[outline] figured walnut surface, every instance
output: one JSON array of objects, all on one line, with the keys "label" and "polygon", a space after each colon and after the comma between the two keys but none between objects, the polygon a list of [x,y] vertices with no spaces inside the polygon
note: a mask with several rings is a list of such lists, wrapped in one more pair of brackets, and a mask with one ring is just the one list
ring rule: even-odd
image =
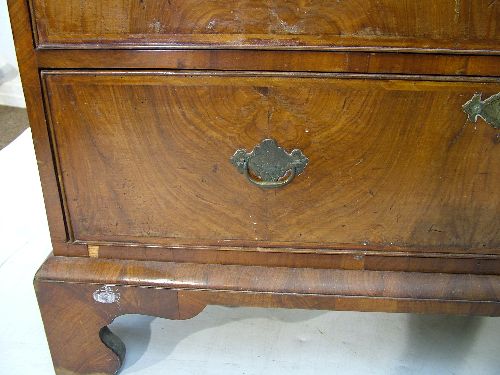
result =
[{"label": "figured walnut surface", "polygon": [[300,47],[319,48],[359,47],[363,48],[388,47],[396,48],[464,50],[475,49],[498,53],[500,6],[499,2],[488,0],[404,0],[378,0],[320,1],[288,0],[281,1],[259,0],[213,0],[209,1],[187,0],[144,0],[140,1],[88,0],[84,2],[71,0],[31,0],[39,44],[46,47],[70,45],[80,48],[85,45],[101,48],[111,45],[115,47],[160,46],[180,47],[191,46],[205,47],[296,48]]},{"label": "figured walnut surface", "polygon": [[113,374],[119,369],[124,353],[124,345],[106,327],[118,316],[125,314],[142,314],[174,319],[188,319],[200,313],[206,305],[247,306],[398,312],[421,312],[496,315],[500,314],[498,276],[486,276],[354,271],[185,264],[158,262],[105,260],[64,257],[49,257],[35,277],[35,286],[55,369],[58,375],[81,375]]},{"label": "figured walnut surface", "polygon": [[70,50],[48,49],[37,49],[36,54],[39,67],[49,69],[88,69],[92,68],[151,69],[184,69],[201,70],[258,71],[327,72],[367,73],[378,74],[403,74],[493,76],[500,76],[500,55],[437,54],[382,52],[329,51],[295,50],[291,51],[249,50],[207,50],[203,49],[181,50],[170,49],[164,50],[115,49],[111,50],[95,49],[74,49]]},{"label": "figured walnut surface", "polygon": [[[341,310],[499,315],[500,240],[499,235],[499,133],[483,121],[469,124],[461,107],[477,91],[485,97],[499,92],[499,1],[482,0],[405,1],[393,0],[314,1],[8,0],[9,8],[48,217],[54,252],[38,272],[34,283],[57,375],[112,374],[118,370],[124,347],[105,327],[118,315],[136,313],[179,319],[193,317],[208,304]],[[272,137],[287,149],[300,148],[310,160],[310,165],[289,187],[268,193],[249,185],[228,161],[237,148],[251,149],[266,137]]]},{"label": "figured walnut surface", "polygon": [[105,284],[165,288],[175,290],[197,290],[225,292],[294,294],[308,296],[343,296],[361,298],[385,299],[453,301],[490,302],[497,309],[500,296],[500,275],[453,275],[438,273],[392,272],[349,270],[328,270],[301,268],[189,264],[181,264],[166,262],[94,259],[50,256],[35,276],[37,281],[54,281],[66,283]]},{"label": "figured walnut surface", "polygon": [[89,246],[89,254],[91,249],[98,249],[98,257],[105,259],[144,260],[190,263],[232,265],[255,265],[259,266],[326,269],[341,269],[387,271],[465,273],[496,275],[500,274],[500,260],[498,256],[493,255],[434,253],[396,252],[385,250],[373,251],[360,248],[346,249],[336,249],[314,248],[310,249],[274,247],[268,248],[247,246],[243,247],[231,247],[217,246],[205,247],[201,246],[191,247],[175,247],[167,248],[155,246],[128,246],[108,245],[94,246]]},{"label": "figured walnut surface", "polygon": [[[310,76],[156,72],[144,73],[45,72],[45,81],[52,127],[55,136],[70,227],[75,240],[131,243],[184,244],[236,244],[256,242],[255,247],[278,243],[287,246],[352,248],[411,249],[468,253],[499,254],[500,244],[499,226],[500,198],[497,191],[500,180],[500,151],[497,131],[484,122],[470,125],[461,106],[478,90],[486,95],[500,91],[500,83],[431,81],[343,76]],[[273,191],[264,191],[248,183],[228,161],[238,148],[250,150],[264,138],[273,138],[288,151],[298,147],[311,160],[306,170],[287,187]]]}]

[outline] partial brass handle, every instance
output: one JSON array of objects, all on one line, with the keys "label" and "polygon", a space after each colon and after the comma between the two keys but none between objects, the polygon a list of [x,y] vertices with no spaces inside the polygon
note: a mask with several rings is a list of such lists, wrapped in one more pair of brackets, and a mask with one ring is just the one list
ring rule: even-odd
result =
[{"label": "partial brass handle", "polygon": [[273,189],[277,188],[282,187],[290,183],[295,178],[296,172],[295,168],[290,169],[288,172],[290,172],[288,176],[285,180],[271,181],[258,180],[252,177],[248,169],[248,162],[245,162],[245,170],[244,174],[249,182],[260,187],[264,189]]},{"label": "partial brass handle", "polygon": [[500,92],[484,100],[481,99],[482,95],[481,93],[476,93],[470,100],[463,105],[463,110],[467,113],[469,121],[473,122],[477,121],[478,117],[482,118],[493,127],[500,130]]},{"label": "partial brass handle", "polygon": [[279,147],[274,139],[264,139],[261,143],[254,148],[250,153],[243,149],[237,150],[231,159],[232,164],[237,168],[240,173],[244,174],[249,182],[264,189],[273,189],[285,186],[293,181],[296,176],[303,172],[308,163],[308,158],[304,156],[301,150],[295,149],[290,153],[286,152],[283,148]]}]

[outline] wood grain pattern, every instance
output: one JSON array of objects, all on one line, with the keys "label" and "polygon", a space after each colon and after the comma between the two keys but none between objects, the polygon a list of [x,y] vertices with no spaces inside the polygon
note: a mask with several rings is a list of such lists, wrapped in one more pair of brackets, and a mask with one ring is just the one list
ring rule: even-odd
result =
[{"label": "wood grain pattern", "polygon": [[[342,0],[332,1],[208,0],[8,0],[9,8],[47,210],[54,253],[35,276],[35,287],[57,375],[113,375],[120,367],[122,347],[106,327],[115,317],[125,314],[143,314],[185,320],[201,312],[208,304],[337,310],[500,315],[500,133],[483,121],[471,125],[461,107],[477,91],[485,97],[500,92],[500,2],[485,0]],[[283,190],[263,191],[247,183],[228,161],[237,148],[250,149],[269,136],[287,149],[300,148],[311,160],[305,172]]]},{"label": "wood grain pattern", "polygon": [[309,1],[297,0],[276,1],[262,0],[213,0],[209,1],[179,0],[164,1],[158,0],[126,1],[104,0],[31,0],[37,31],[39,46],[46,47],[70,46],[78,48],[89,46],[93,48],[120,47],[179,47],[294,48],[300,47],[330,49],[350,47],[365,48],[424,49],[471,50],[480,50],[484,53],[499,53],[499,33],[500,5],[497,1],[479,0],[418,0]]},{"label": "wood grain pattern", "polygon": [[[380,78],[375,80],[338,76],[311,76],[196,73],[90,73],[46,72],[45,78],[52,122],[57,141],[67,207],[75,240],[84,241],[161,244],[175,246],[192,244],[270,246],[377,249],[393,251],[402,249],[435,252],[500,254],[499,216],[500,196],[495,192],[500,180],[500,154],[497,131],[483,122],[475,126],[468,123],[461,107],[477,90],[488,96],[500,90],[498,81],[440,82]],[[274,138],[287,149],[299,148],[310,158],[310,166],[289,187],[273,191],[264,191],[249,185],[227,160],[240,147],[250,150],[266,137]]]},{"label": "wood grain pattern", "polygon": [[67,246],[68,237],[65,225],[64,212],[59,191],[58,178],[52,152],[53,145],[45,117],[40,78],[38,71],[37,59],[32,38],[31,28],[28,5],[26,1],[8,0],[8,5],[16,51],[27,109],[34,145],[48,219],[49,227],[54,250],[63,252],[69,255],[82,255],[86,250],[83,246],[75,245]]},{"label": "wood grain pattern", "polygon": [[63,283],[102,284],[129,286],[144,286],[186,291],[198,290],[227,293],[281,294],[285,295],[294,294],[305,296],[341,296],[354,298],[419,300],[430,300],[446,302],[487,302],[499,312],[500,302],[500,276],[472,275],[459,275],[420,273],[343,270],[319,270],[299,268],[185,264],[162,262],[128,261],[62,257],[49,257],[37,274],[36,280],[40,282],[57,281]]},{"label": "wood grain pattern", "polygon": [[87,49],[71,50],[38,49],[36,53],[39,67],[50,69],[88,69],[92,68],[127,69],[173,69],[249,71],[334,72],[386,74],[439,75],[500,76],[500,56],[490,55],[442,54],[373,52],[369,53],[361,52],[313,51],[223,50],[91,50]]},{"label": "wood grain pattern", "polygon": [[[106,328],[116,317],[126,314],[140,314],[160,317],[177,320],[190,318],[199,313],[205,305],[201,305],[198,309],[193,305],[179,304],[177,292],[172,290],[161,290],[149,288],[129,288],[121,286],[115,286],[88,284],[60,283],[55,280],[45,281],[36,279],[35,287],[56,374],[61,375],[86,374],[84,375],[115,374],[120,367],[125,354],[123,343]],[[97,301],[94,297],[96,293],[108,293],[108,299],[105,303]],[[116,347],[108,347],[110,334],[115,346],[119,343],[121,354],[116,353]],[[109,337],[103,340],[103,333]]]},{"label": "wood grain pattern", "polygon": [[[174,319],[188,319],[198,314],[208,305],[277,307],[331,310],[385,311],[392,312],[423,312],[488,315],[500,315],[500,287],[499,276],[482,276],[356,271],[314,270],[309,269],[180,264],[162,262],[126,261],[63,257],[49,257],[35,277],[35,286],[55,369],[57,375],[90,375],[115,374],[122,363],[116,346],[123,355],[124,348],[117,337],[111,334],[106,326],[118,316],[125,314],[142,314]],[[110,336],[115,345],[113,351],[109,345]],[[103,339],[103,329],[107,339]]]},{"label": "wood grain pattern", "polygon": [[402,252],[398,253],[386,251],[371,251],[350,249],[338,250],[315,249],[266,248],[260,247],[256,248],[248,247],[228,248],[220,246],[216,247],[202,247],[172,248],[158,247],[105,245],[99,247],[99,257],[105,259],[166,261],[167,262],[236,265],[328,269],[344,269],[386,271],[417,272],[469,273],[474,274],[500,274],[500,257],[493,255],[428,253]]}]

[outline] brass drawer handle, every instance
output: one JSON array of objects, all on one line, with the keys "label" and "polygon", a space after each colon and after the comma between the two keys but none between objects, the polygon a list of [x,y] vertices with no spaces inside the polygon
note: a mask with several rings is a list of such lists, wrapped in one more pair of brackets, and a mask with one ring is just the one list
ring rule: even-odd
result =
[{"label": "brass drawer handle", "polygon": [[265,189],[273,189],[285,186],[293,181],[296,176],[303,172],[309,161],[304,155],[301,150],[295,149],[290,153],[278,146],[275,140],[271,139],[265,139],[249,153],[244,149],[238,149],[231,159],[232,164],[253,184]]},{"label": "brass drawer handle", "polygon": [[467,113],[469,121],[473,122],[477,122],[478,117],[482,118],[489,124],[496,129],[500,129],[500,93],[495,94],[488,98],[483,101],[481,99],[482,93],[476,93],[470,100],[463,105],[463,110]]}]

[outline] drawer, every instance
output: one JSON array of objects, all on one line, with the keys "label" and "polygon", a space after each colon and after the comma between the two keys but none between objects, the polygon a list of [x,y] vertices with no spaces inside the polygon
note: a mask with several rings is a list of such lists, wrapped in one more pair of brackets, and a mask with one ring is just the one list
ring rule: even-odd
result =
[{"label": "drawer", "polygon": [[[213,72],[82,72],[46,71],[43,75],[50,124],[55,146],[68,228],[74,241],[85,242],[165,245],[252,246],[314,249],[367,249],[500,254],[500,153],[499,130],[480,118],[472,124],[461,106],[481,91],[483,100],[500,92],[500,82],[496,79],[474,79],[423,81],[408,77],[380,77],[347,75],[219,73]],[[285,186],[273,189],[259,188],[258,156],[267,172],[281,163],[276,161],[295,150],[292,162],[303,162],[295,178]],[[247,176],[230,161],[234,154],[249,158],[245,165],[250,170]],[[292,177],[285,166],[281,183]]]},{"label": "drawer", "polygon": [[89,46],[93,48],[112,47],[183,47],[187,46],[236,48],[241,47],[270,48],[292,48],[305,47],[331,49],[348,47],[414,49],[482,50],[488,53],[498,53],[500,42],[500,2],[488,0],[379,0],[319,1],[288,0],[278,1],[251,0],[245,1],[217,0],[204,1],[192,0],[85,0],[30,0],[35,22],[38,44],[44,47],[61,47],[69,45],[73,48]]}]

